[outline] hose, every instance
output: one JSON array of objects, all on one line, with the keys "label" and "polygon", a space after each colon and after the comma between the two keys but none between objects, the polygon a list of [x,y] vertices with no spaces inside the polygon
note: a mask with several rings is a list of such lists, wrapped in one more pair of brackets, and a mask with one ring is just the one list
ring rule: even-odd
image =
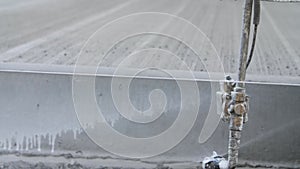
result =
[{"label": "hose", "polygon": [[254,30],[252,41],[251,49],[250,50],[250,54],[249,54],[246,66],[246,71],[248,67],[249,66],[252,59],[253,54],[255,46],[256,41],[257,29],[258,26],[260,21],[260,0],[254,0],[254,14],[253,18]]}]

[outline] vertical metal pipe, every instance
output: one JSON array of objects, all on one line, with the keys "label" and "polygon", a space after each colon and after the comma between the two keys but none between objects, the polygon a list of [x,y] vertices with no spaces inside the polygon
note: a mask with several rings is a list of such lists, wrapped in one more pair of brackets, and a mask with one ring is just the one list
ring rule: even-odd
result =
[{"label": "vertical metal pipe", "polygon": [[241,134],[243,127],[244,120],[244,116],[246,112],[246,109],[243,109],[245,105],[245,100],[246,96],[244,88],[236,87],[232,93],[234,104],[233,112],[231,113],[229,127],[229,135],[228,154],[228,160],[229,168],[235,168],[238,162],[238,152],[240,145]]},{"label": "vertical metal pipe", "polygon": [[230,118],[229,133],[228,156],[229,168],[235,168],[238,162],[238,152],[240,144],[240,139],[244,121],[244,115],[246,112],[241,108],[245,101],[245,83],[244,83],[246,76],[246,70],[248,50],[250,32],[251,20],[252,12],[253,0],[245,0],[244,8],[243,21],[241,40],[240,57],[238,77],[239,82],[235,88],[232,94],[235,108]]},{"label": "vertical metal pipe", "polygon": [[[252,10],[253,0],[245,0],[244,8],[243,21],[242,32],[241,39],[240,58],[239,67],[238,80],[240,81],[244,81],[246,76],[246,68],[248,49],[250,32],[251,20]],[[244,87],[244,83],[238,83],[239,88],[240,87]]]}]

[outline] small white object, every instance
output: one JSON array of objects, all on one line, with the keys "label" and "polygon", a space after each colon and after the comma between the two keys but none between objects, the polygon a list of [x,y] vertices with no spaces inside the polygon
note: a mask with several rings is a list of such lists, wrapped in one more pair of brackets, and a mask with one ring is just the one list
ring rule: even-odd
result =
[{"label": "small white object", "polygon": [[219,169],[217,168],[222,169],[228,169],[228,161],[223,157],[219,155],[214,151],[212,156],[208,157],[205,157],[203,161],[202,162],[202,168],[205,169],[214,169],[212,168]]}]

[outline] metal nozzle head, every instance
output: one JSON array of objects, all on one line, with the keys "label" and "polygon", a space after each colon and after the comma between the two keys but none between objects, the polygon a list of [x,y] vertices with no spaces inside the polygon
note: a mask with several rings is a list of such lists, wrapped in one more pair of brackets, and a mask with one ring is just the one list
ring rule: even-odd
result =
[{"label": "metal nozzle head", "polygon": [[232,78],[228,75],[226,75],[225,78],[227,80],[232,80]]}]

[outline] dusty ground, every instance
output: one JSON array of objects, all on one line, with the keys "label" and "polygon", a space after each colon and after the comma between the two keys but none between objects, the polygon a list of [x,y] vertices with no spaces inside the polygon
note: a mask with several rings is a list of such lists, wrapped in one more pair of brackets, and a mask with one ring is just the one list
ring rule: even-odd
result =
[{"label": "dusty ground", "polygon": [[[48,164],[40,163],[32,164],[21,161],[17,161],[19,162],[7,163],[6,163],[1,166],[0,165],[0,169],[16,169],[20,168],[35,169],[146,169],[143,167],[139,168],[121,167],[107,167],[103,166],[95,167],[86,167],[78,163],[70,164],[58,163],[60,164]],[[201,167],[177,167],[161,166],[157,166],[150,169],[201,169]],[[237,167],[237,169],[248,169],[252,168],[261,169],[274,168],[272,167]]]},{"label": "dusty ground", "polygon": [[[131,1],[111,0],[92,0],[88,2],[81,0],[66,0],[62,1],[56,0],[32,0],[24,2],[20,0],[0,1],[0,62],[12,62],[65,65],[75,65],[76,56],[89,36],[106,23],[123,16],[138,12],[161,12],[176,15],[186,19],[194,24],[203,31],[212,42],[220,55],[226,72],[236,72],[239,52],[241,20],[243,1],[229,0],[189,0],[185,1],[173,0],[165,0],[153,2],[149,0]],[[300,24],[298,20],[300,3],[281,3],[263,2],[261,24],[259,28],[257,43],[253,61],[248,72],[254,74],[267,75],[300,76],[299,66],[300,62]],[[141,57],[131,59],[126,66],[133,67],[158,66],[165,69],[184,69],[182,62],[186,63],[191,69],[198,71],[205,71],[204,64],[209,56],[203,56],[201,61],[194,58],[194,54],[182,44],[177,41],[162,37],[153,37],[144,35],[136,37],[122,43],[114,49],[107,59],[100,66],[117,66],[125,56],[129,54],[137,48],[144,48],[151,47],[165,49],[180,57],[181,61],[172,60],[168,57],[162,57],[158,54],[144,52]],[[100,43],[95,45],[96,51],[83,51],[96,57],[107,50],[102,48]],[[174,31],[174,27],[167,23],[160,26],[162,30]],[[84,64],[89,65],[95,64],[93,59],[87,58]],[[208,64],[214,66],[213,62]],[[192,34],[190,31],[185,34]]]},{"label": "dusty ground", "polygon": [[[13,162],[4,163],[0,164],[0,169],[17,169],[21,168],[32,169],[202,169],[201,164],[195,165],[176,165],[160,164],[152,165],[152,167],[149,166],[143,167],[142,166],[138,167],[110,167],[98,165],[84,165],[76,162],[70,163],[44,163],[40,162],[36,163],[31,163],[23,161],[15,161]],[[277,167],[265,166],[266,167],[261,166],[257,166],[243,165],[236,168],[247,169],[253,168],[260,169],[275,168]]]}]

